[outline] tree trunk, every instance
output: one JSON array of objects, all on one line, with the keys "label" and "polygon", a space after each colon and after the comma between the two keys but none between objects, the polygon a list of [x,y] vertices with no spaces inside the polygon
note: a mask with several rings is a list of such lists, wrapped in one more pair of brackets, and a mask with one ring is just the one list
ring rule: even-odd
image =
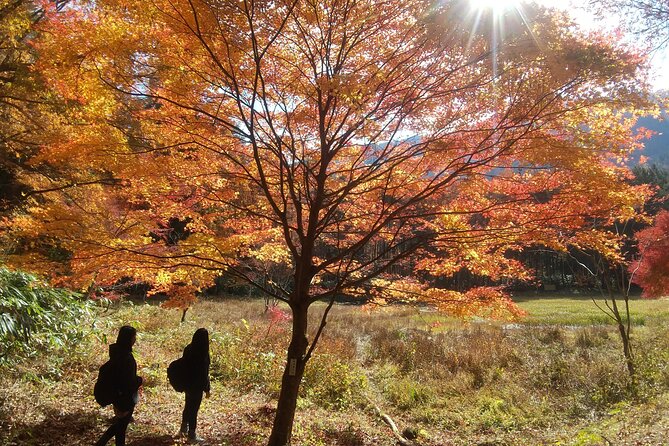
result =
[{"label": "tree trunk", "polygon": [[627,324],[626,326],[625,321],[619,311],[617,303],[614,297],[611,297],[614,317],[617,323],[618,329],[623,345],[623,350],[629,375],[633,382],[635,378],[634,357],[633,357],[631,341],[629,329],[630,318],[629,313],[629,304],[628,299],[625,299]]},{"label": "tree trunk", "polygon": [[623,344],[623,349],[627,367],[630,378],[634,381],[635,375],[634,360],[632,352],[631,347],[630,337],[622,320],[619,319],[617,320],[619,333]]},{"label": "tree trunk", "polygon": [[308,345],[308,341],[306,337],[307,319],[307,308],[293,308],[293,328],[291,341],[288,350],[287,361],[283,375],[281,389],[278,401],[277,409],[268,446],[290,446],[291,437],[299,390],[306,363],[304,358]]}]

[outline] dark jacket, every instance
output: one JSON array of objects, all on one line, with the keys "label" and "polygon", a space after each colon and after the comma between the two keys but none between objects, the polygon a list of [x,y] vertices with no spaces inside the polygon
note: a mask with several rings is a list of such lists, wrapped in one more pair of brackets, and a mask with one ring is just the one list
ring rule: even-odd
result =
[{"label": "dark jacket", "polygon": [[137,375],[137,364],[132,354],[132,350],[117,344],[111,344],[109,347],[109,354],[110,360],[115,366],[117,374],[116,386],[118,390],[119,395],[113,403],[119,410],[126,411],[132,409],[136,402],[136,394],[142,382],[142,378]]},{"label": "dark jacket", "polygon": [[208,349],[200,348],[189,343],[185,348],[183,354],[183,365],[185,373],[186,383],[185,392],[210,392],[210,386],[209,373],[210,359]]}]

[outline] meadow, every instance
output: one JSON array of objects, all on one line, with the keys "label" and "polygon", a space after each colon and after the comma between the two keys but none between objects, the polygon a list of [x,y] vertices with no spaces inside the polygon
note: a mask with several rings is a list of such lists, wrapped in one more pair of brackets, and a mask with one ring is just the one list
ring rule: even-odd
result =
[{"label": "meadow", "polygon": [[[370,310],[356,305],[336,304],[315,355],[306,370],[292,444],[302,446],[389,446],[398,444],[389,426],[379,417],[379,410],[391,417],[403,433],[417,445],[546,445],[577,446],[600,445],[668,445],[669,437],[669,300],[632,300],[633,337],[638,375],[633,383],[625,370],[620,341],[614,328],[586,295],[526,295],[515,299],[530,314],[520,321],[456,320],[422,309],[398,305]],[[169,387],[165,370],[170,361],[178,357],[196,328],[204,326],[212,332],[211,357],[212,394],[200,411],[200,433],[210,445],[263,446],[271,428],[290,324],[281,311],[265,313],[262,299],[225,297],[200,301],[188,312],[186,322],[180,323],[181,314],[149,302],[128,302],[97,306],[78,322],[86,335],[74,342],[36,351],[22,359],[5,363],[0,371],[0,445],[91,445],[105,428],[112,410],[98,407],[91,394],[98,367],[106,360],[108,344],[113,341],[117,327],[128,322],[140,331],[134,353],[146,383],[127,438],[129,446],[174,445],[184,399]],[[315,306],[313,326],[324,306]]]}]

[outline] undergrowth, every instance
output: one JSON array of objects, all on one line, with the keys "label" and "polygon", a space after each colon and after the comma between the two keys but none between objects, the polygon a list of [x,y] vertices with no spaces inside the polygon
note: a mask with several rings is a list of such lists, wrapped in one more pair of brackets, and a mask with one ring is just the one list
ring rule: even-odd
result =
[{"label": "undergrowth", "polygon": [[0,268],[0,363],[13,363],[18,360],[69,347],[78,343],[92,330],[85,322],[90,322],[92,305],[90,301],[83,300],[81,296],[68,290],[53,288],[29,273]]},{"label": "undergrowth", "polygon": [[[633,382],[627,375],[615,330],[607,326],[511,325],[483,322],[428,324],[410,308],[392,309],[369,313],[352,306],[339,306],[334,309],[323,338],[305,372],[299,400],[294,441],[295,445],[393,445],[393,436],[372,407],[376,406],[392,416],[400,428],[419,433],[417,445],[519,444],[581,444],[588,439],[612,436],[636,444],[658,445],[669,424],[669,330],[663,317],[645,316],[646,324],[633,331],[638,374]],[[183,397],[170,389],[164,368],[179,355],[197,327],[206,326],[211,332],[212,401],[203,403],[202,432],[217,444],[259,445],[265,442],[273,417],[289,336],[290,320],[268,317],[261,301],[229,299],[200,301],[181,325],[179,313],[143,303],[91,307],[76,323],[88,328],[84,336],[69,340],[69,348],[32,355],[26,354],[15,364],[1,366],[0,444],[39,444],[49,432],[47,421],[58,427],[65,400],[66,410],[79,415],[89,430],[70,432],[66,444],[91,444],[103,428],[106,412],[97,408],[91,397],[92,384],[119,326],[132,323],[139,331],[135,354],[146,385],[131,436],[145,435],[147,444],[174,444],[160,439],[169,437],[178,420]],[[310,325],[315,330],[321,308],[316,307]],[[650,406],[654,413],[637,416]]]}]

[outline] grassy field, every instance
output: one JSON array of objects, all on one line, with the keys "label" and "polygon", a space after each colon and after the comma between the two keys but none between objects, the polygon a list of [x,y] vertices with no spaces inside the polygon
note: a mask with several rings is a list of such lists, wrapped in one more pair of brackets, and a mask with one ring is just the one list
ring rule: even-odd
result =
[{"label": "grassy field", "polygon": [[[522,295],[514,299],[529,314],[522,322],[528,324],[584,325],[606,325],[611,323],[611,319],[596,306],[605,307],[605,303],[600,296],[585,296],[570,294],[560,295],[541,296],[533,295]],[[669,320],[669,299],[645,299],[638,297],[633,297],[630,302],[630,311],[632,320],[635,325],[645,325],[647,320],[664,321]]]},{"label": "grassy field", "polygon": [[[397,444],[388,426],[378,417],[374,405],[392,417],[400,429],[417,436],[416,445],[553,445],[576,446],[599,445],[669,445],[669,300],[632,302],[638,378],[633,384],[626,373],[616,332],[589,298],[580,296],[523,296],[516,299],[529,314],[523,321],[508,322],[479,320],[464,322],[407,307],[386,308],[368,312],[356,306],[340,305],[334,309],[321,344],[307,368],[294,431],[293,445],[388,446]],[[100,409],[93,400],[92,389],[99,366],[105,361],[107,348],[120,324],[130,323],[140,331],[134,352],[146,385],[127,438],[129,446],[166,446],[180,443],[172,437],[178,427],[184,396],[171,390],[164,374],[168,362],[177,357],[197,326],[207,326],[212,333],[212,397],[203,403],[200,434],[212,445],[262,446],[270,432],[290,322],[267,318],[261,301],[229,298],[199,302],[188,314],[187,323],[179,324],[180,314],[147,304],[125,304],[97,311],[93,319],[80,321],[90,330],[86,340],[7,365],[0,371],[0,445],[91,445],[111,417],[110,409]],[[313,316],[314,324],[322,307],[317,306]]]}]

